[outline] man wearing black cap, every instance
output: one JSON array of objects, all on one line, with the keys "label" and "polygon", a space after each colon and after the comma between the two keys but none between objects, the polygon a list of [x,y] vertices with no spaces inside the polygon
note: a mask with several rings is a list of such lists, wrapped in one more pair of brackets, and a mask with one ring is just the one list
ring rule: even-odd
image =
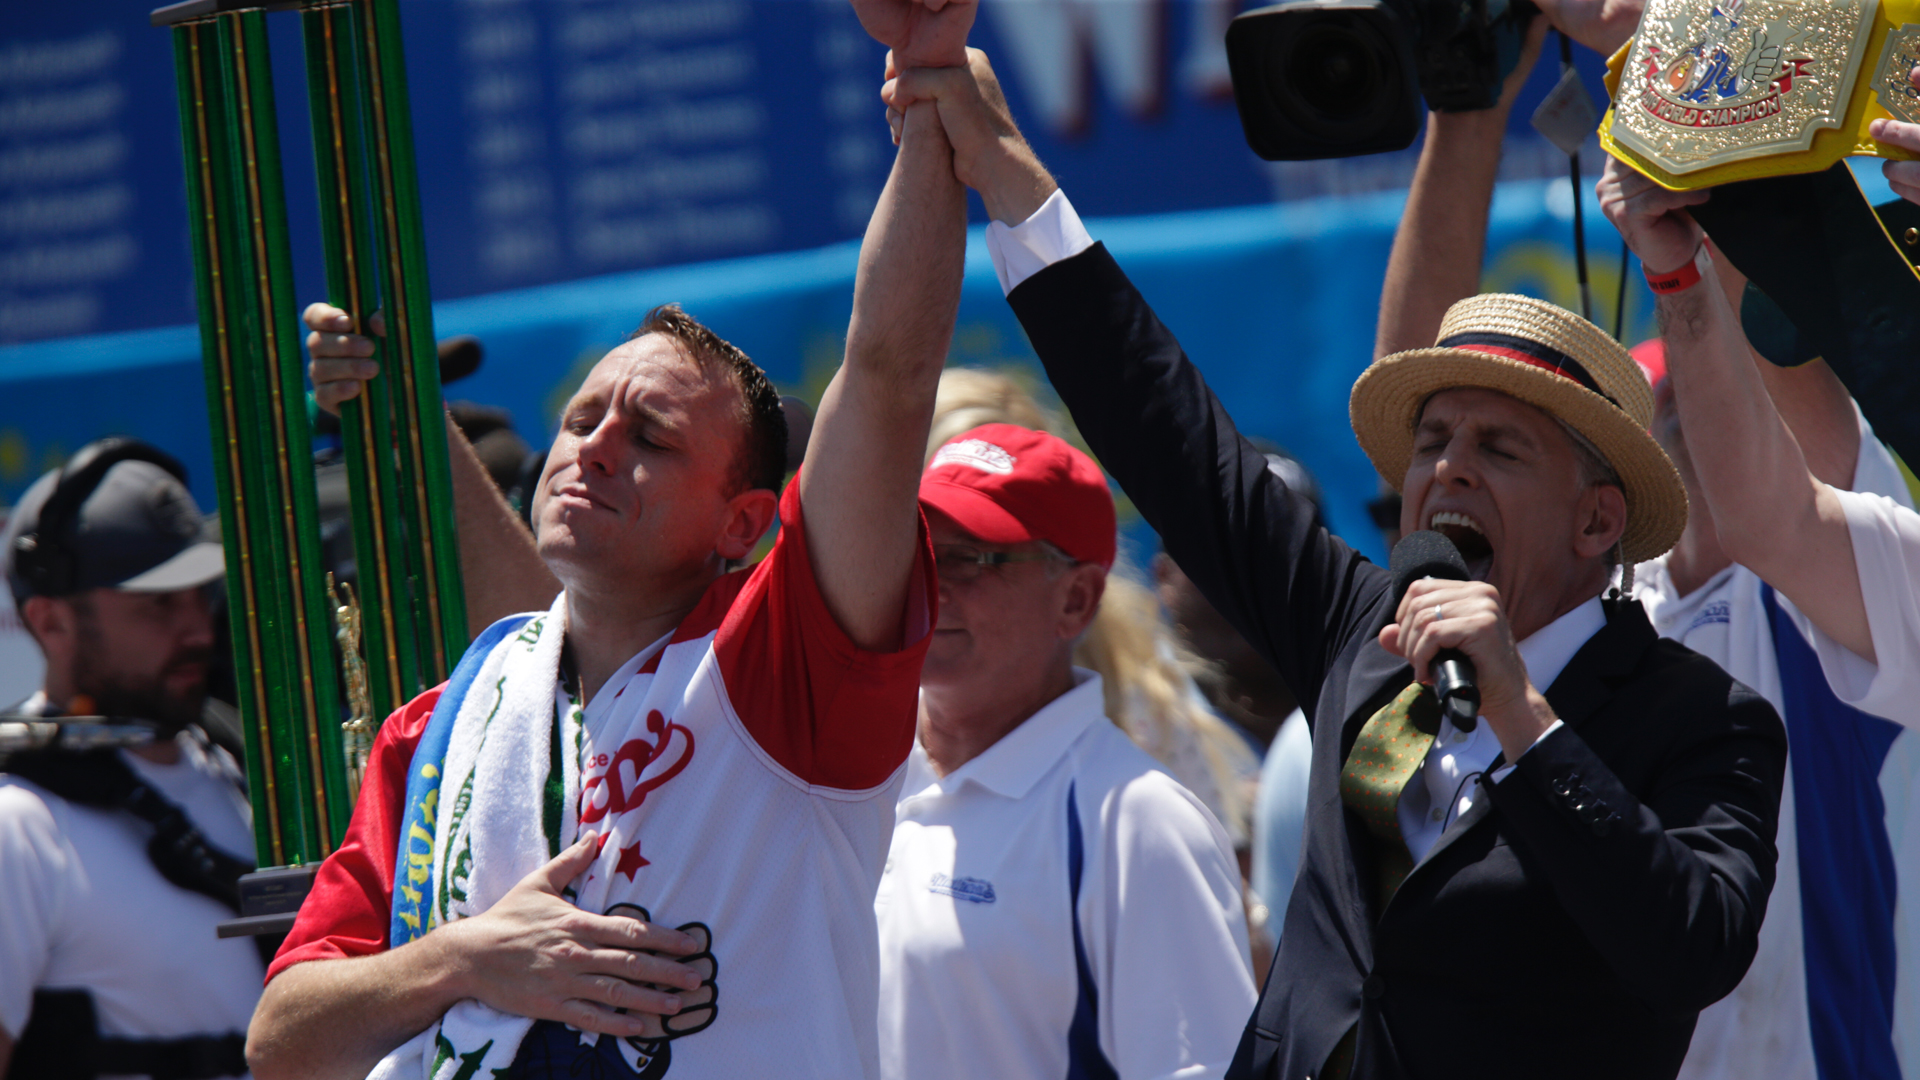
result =
[{"label": "man wearing black cap", "polygon": [[46,717],[98,714],[155,727],[154,741],[127,749],[22,751],[0,761],[0,1072],[20,1076],[163,1075],[182,1078],[244,1074],[243,1034],[260,992],[263,964],[251,939],[218,940],[215,926],[235,913],[222,898],[251,862],[252,832],[240,769],[200,728],[215,640],[208,586],[223,573],[222,548],[210,539],[176,461],[153,448],[124,440],[107,440],[85,447],[64,467],[41,478],[23,496],[4,535],[7,577],[20,614],[47,659],[41,690],[5,712]]}]

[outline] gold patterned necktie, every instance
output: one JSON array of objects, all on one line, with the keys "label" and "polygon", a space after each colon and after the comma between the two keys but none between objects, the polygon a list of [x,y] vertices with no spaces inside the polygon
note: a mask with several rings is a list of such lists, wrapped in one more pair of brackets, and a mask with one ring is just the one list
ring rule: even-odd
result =
[{"label": "gold patterned necktie", "polygon": [[1340,788],[1344,804],[1359,815],[1376,841],[1377,915],[1410,872],[1414,861],[1399,825],[1397,808],[1402,792],[1428,752],[1439,729],[1441,715],[1437,699],[1429,687],[1413,681],[1362,726],[1342,771]]}]

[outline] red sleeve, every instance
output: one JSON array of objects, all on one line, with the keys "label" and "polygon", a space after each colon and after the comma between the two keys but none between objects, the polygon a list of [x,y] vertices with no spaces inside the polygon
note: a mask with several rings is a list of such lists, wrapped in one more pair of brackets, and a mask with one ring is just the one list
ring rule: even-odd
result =
[{"label": "red sleeve", "polygon": [[290,931],[265,976],[268,983],[288,967],[309,960],[354,957],[383,951],[388,947],[393,879],[409,765],[443,687],[435,686],[414,699],[387,718],[373,743],[358,799],[342,845],[324,861]]},{"label": "red sleeve", "polygon": [[797,477],[788,486],[780,502],[781,530],[768,556],[750,572],[716,583],[708,598],[683,626],[702,635],[718,621],[715,651],[731,705],[756,742],[780,764],[808,784],[844,790],[864,790],[882,784],[906,758],[913,741],[920,671],[937,611],[937,582],[924,518],[917,537],[918,550],[901,619],[903,647],[886,653],[860,649],[827,611],[808,555]]}]

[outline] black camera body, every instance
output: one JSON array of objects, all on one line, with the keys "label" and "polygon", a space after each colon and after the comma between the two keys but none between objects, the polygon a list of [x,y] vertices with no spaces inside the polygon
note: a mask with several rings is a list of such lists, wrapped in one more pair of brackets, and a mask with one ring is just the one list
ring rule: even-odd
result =
[{"label": "black camera body", "polygon": [[1438,111],[1469,111],[1489,108],[1497,102],[1504,78],[1516,64],[1527,26],[1539,10],[1531,0],[1289,0],[1239,15],[1229,26],[1226,43],[1236,103],[1249,146],[1265,160],[1302,160],[1344,157],[1402,149],[1414,141],[1422,119],[1421,99]]}]

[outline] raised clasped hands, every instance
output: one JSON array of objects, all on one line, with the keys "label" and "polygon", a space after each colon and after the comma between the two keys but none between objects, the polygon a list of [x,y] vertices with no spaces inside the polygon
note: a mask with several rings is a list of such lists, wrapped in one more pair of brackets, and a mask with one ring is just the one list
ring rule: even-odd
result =
[{"label": "raised clasped hands", "polygon": [[[1869,135],[1878,141],[1920,154],[1920,124],[1882,118],[1873,121],[1869,129]],[[1920,161],[1890,161],[1884,163],[1883,172],[1894,192],[1910,202],[1920,204]],[[1909,80],[1916,90],[1920,90],[1920,66],[1909,72]]]},{"label": "raised clasped hands", "polygon": [[1413,663],[1416,681],[1431,684],[1433,658],[1442,649],[1457,649],[1472,661],[1481,698],[1481,714],[1497,737],[1509,763],[1516,761],[1553,723],[1552,713],[1544,698],[1532,685],[1495,587],[1482,582],[1424,579],[1413,582],[1399,605],[1395,621],[1382,629],[1379,639],[1382,648]]},{"label": "raised clasped hands", "polygon": [[977,12],[976,0],[853,0],[853,8],[863,27],[873,38],[889,47],[903,68],[964,66],[967,62],[966,41]]},{"label": "raised clasped hands", "polygon": [[1703,241],[1704,233],[1685,208],[1706,203],[1711,190],[1668,191],[1617,159],[1608,158],[1596,191],[1603,211],[1648,271],[1658,274],[1678,269],[1692,260]]},{"label": "raised clasped hands", "polygon": [[896,144],[900,139],[907,109],[925,104],[934,106],[952,150],[956,179],[979,193],[990,217],[1008,225],[1019,225],[1044,203],[1057,186],[1037,158],[1017,126],[985,52],[968,47],[964,65],[938,68],[899,66],[896,54],[889,53],[883,95]]},{"label": "raised clasped hands", "polygon": [[667,958],[704,952],[710,944],[685,932],[619,915],[596,915],[580,909],[559,895],[566,885],[591,865],[598,851],[597,838],[588,836],[527,876],[486,912],[440,926],[422,942],[440,935],[456,960],[456,982],[462,993],[503,1012],[566,1023],[584,1031],[645,1039],[662,1037],[662,1019],[711,1002],[711,973]]}]

